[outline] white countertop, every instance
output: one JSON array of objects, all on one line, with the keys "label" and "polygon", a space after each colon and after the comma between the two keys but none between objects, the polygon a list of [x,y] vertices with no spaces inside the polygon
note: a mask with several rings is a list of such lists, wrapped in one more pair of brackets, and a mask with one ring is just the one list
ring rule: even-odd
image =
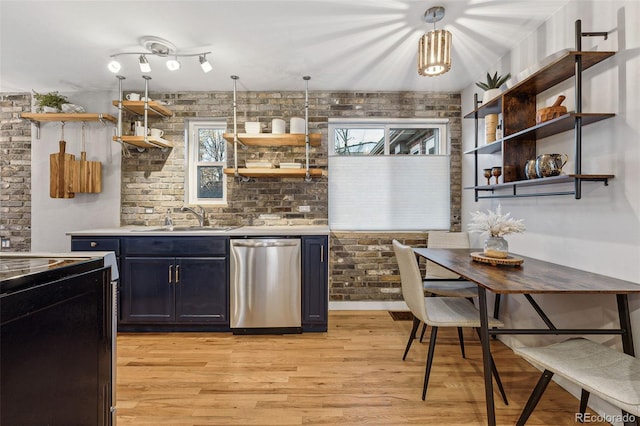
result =
[{"label": "white countertop", "polygon": [[117,228],[91,229],[66,232],[70,236],[127,236],[131,235],[140,236],[229,236],[233,237],[242,236],[280,236],[313,235],[329,235],[329,227],[325,225],[293,225],[291,226],[245,226],[229,229],[223,229],[179,230],[168,231],[158,226],[129,226]]}]

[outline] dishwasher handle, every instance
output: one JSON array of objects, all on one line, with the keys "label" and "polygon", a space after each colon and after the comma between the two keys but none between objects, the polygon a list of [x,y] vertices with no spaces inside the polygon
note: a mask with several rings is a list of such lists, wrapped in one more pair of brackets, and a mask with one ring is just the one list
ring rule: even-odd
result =
[{"label": "dishwasher handle", "polygon": [[258,240],[233,240],[231,245],[238,247],[278,247],[297,246],[297,240],[285,241],[280,241]]}]

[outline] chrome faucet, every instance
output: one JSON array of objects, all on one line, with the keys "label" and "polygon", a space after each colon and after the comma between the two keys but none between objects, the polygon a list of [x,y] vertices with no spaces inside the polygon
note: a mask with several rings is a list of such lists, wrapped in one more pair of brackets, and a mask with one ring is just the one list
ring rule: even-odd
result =
[{"label": "chrome faucet", "polygon": [[203,207],[199,206],[197,206],[199,212],[197,212],[192,208],[185,206],[181,207],[181,211],[188,211],[194,214],[198,220],[199,225],[200,227],[204,226],[205,216],[205,211]]}]

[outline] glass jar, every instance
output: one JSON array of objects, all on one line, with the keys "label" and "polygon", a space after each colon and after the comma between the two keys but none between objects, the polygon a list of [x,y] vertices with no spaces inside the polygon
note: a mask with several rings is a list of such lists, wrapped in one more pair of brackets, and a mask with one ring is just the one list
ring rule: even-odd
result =
[{"label": "glass jar", "polygon": [[502,237],[490,237],[485,240],[484,245],[484,255],[488,257],[497,258],[503,259],[508,257],[508,242]]}]

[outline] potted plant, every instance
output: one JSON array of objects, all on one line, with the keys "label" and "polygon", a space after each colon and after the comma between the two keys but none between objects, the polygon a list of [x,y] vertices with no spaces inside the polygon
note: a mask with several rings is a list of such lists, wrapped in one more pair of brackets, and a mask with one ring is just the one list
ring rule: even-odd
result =
[{"label": "potted plant", "polygon": [[34,95],[32,96],[35,98],[38,109],[45,112],[60,112],[62,105],[63,104],[68,102],[66,97],[58,94],[58,92],[51,92],[43,94],[37,92],[33,90]]},{"label": "potted plant", "polygon": [[483,98],[483,103],[486,103],[490,100],[496,97],[500,92],[500,87],[511,77],[509,73],[503,76],[499,76],[496,71],[492,77],[488,72],[486,78],[486,82],[476,82],[475,85],[486,91],[485,92]]},{"label": "potted plant", "polygon": [[[510,73],[504,76],[499,76],[496,71],[493,76],[487,73],[486,82],[476,82],[475,85],[485,90],[483,97],[483,104],[487,103],[501,93],[500,88],[510,77]],[[487,114],[485,117],[485,143],[490,143],[495,141],[497,137],[496,132],[499,119],[498,114]]]},{"label": "potted plant", "polygon": [[523,219],[515,219],[510,216],[510,213],[502,214],[500,204],[495,211],[487,210],[486,213],[479,211],[471,213],[472,218],[471,222],[468,226],[469,232],[477,232],[488,236],[484,243],[484,255],[488,257],[499,258],[508,258],[508,243],[502,236],[512,233],[520,233],[526,230]]}]

